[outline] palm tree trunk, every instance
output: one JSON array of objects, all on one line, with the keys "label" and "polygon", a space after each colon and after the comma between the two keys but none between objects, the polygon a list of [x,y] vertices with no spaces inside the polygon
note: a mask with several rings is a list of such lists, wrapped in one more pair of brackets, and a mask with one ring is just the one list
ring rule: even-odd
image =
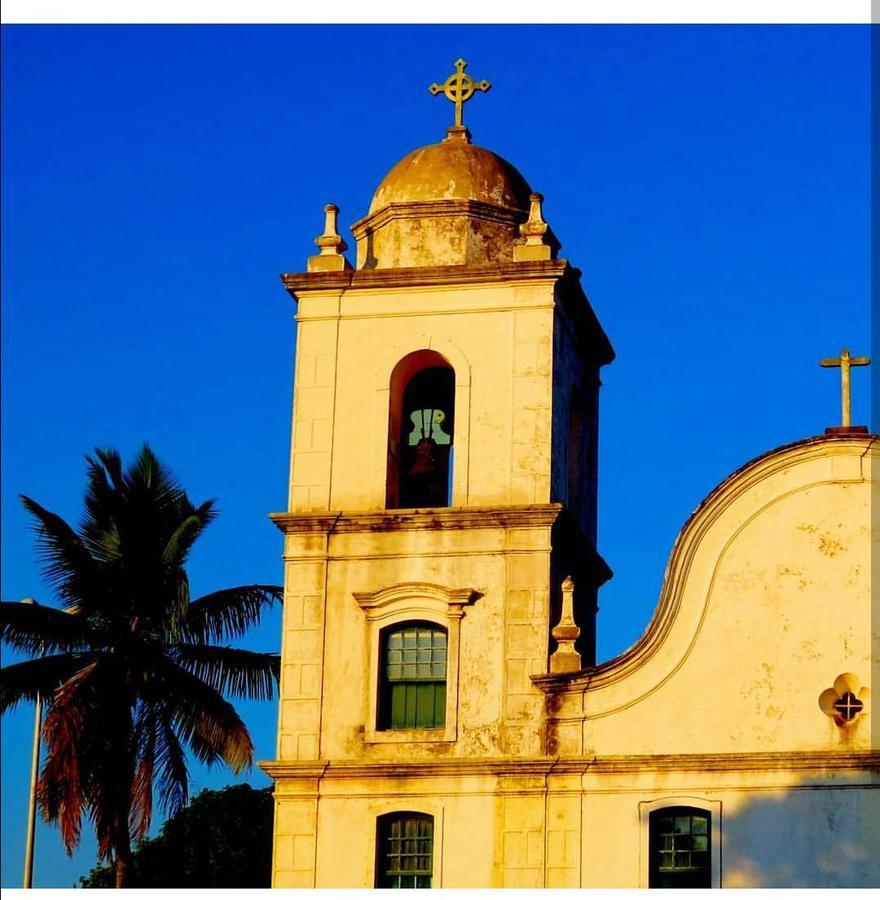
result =
[{"label": "palm tree trunk", "polygon": [[115,876],[115,888],[121,888],[130,887],[131,866],[133,859],[129,826],[130,806],[126,799],[118,805],[122,808],[117,809],[112,829],[112,834]]},{"label": "palm tree trunk", "polygon": [[131,796],[134,768],[132,748],[132,715],[133,701],[128,690],[123,690],[116,728],[116,745],[120,760],[125,760],[118,772],[115,816],[112,825],[112,833],[115,861],[115,888],[128,888],[131,872],[132,854],[130,825],[131,807]]},{"label": "palm tree trunk", "polygon": [[130,844],[125,847],[121,846],[117,847],[115,863],[115,888],[124,888],[128,886],[129,870],[131,859],[131,849]]}]

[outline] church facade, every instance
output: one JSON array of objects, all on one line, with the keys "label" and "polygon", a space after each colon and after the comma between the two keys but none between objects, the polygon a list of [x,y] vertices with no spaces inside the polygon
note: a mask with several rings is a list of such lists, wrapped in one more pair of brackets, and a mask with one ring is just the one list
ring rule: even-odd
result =
[{"label": "church facade", "polygon": [[298,310],[289,510],[271,516],[284,535],[285,593],[277,759],[262,765],[275,781],[274,887],[665,887],[880,886],[880,753],[872,724],[871,675],[879,657],[871,617],[871,499],[879,451],[876,437],[849,425],[772,450],[733,473],[708,496],[685,524],[671,554],[658,607],[643,637],[622,656],[595,664],[597,591],[612,574],[596,547],[599,373],[614,351],[542,211],[542,201],[510,163],[474,144],[461,119],[461,103],[487,84],[470,81],[460,60],[455,76],[431,88],[456,102],[456,120],[442,141],[409,153],[381,181],[366,216],[355,224],[356,266],[348,262],[332,204],[306,272],[282,276]]}]

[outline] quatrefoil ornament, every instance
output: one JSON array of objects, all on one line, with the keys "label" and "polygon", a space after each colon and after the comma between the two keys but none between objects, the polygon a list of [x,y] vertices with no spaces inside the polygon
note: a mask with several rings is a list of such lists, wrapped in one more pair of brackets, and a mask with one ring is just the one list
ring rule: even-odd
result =
[{"label": "quatrefoil ornament", "polygon": [[827,689],[820,695],[818,703],[821,710],[835,721],[838,726],[848,726],[860,716],[867,707],[870,693],[868,687],[862,687],[859,679],[854,673],[843,673],[836,678],[832,687]]}]

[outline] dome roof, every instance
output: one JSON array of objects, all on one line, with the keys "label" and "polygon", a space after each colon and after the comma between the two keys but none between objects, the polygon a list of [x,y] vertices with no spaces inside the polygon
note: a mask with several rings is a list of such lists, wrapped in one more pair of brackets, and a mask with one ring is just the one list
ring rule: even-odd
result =
[{"label": "dome roof", "polygon": [[463,140],[448,139],[443,142],[426,146],[413,151],[397,163],[385,177],[374,194],[369,210],[370,215],[391,204],[441,200],[473,200],[512,209],[528,210],[531,191],[524,178],[510,163],[488,150],[471,144]]}]

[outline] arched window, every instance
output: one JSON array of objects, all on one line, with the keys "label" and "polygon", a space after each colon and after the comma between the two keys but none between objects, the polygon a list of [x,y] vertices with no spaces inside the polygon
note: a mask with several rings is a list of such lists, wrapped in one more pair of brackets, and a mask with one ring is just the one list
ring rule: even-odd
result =
[{"label": "arched window", "polygon": [[439,353],[423,349],[409,355],[399,362],[392,373],[386,501],[387,508],[445,507],[451,505],[451,488],[455,387],[455,372]]},{"label": "arched window", "polygon": [[431,888],[432,870],[434,821],[432,816],[416,812],[404,811],[386,814],[378,817],[377,824],[375,887],[380,888]]},{"label": "arched window", "polygon": [[649,888],[711,888],[711,813],[697,808],[680,806],[661,808],[650,813],[649,824]]},{"label": "arched window", "polygon": [[447,654],[447,630],[431,622],[407,622],[387,627],[381,633],[381,645],[379,697],[377,730],[404,728],[441,728],[445,725]]}]

